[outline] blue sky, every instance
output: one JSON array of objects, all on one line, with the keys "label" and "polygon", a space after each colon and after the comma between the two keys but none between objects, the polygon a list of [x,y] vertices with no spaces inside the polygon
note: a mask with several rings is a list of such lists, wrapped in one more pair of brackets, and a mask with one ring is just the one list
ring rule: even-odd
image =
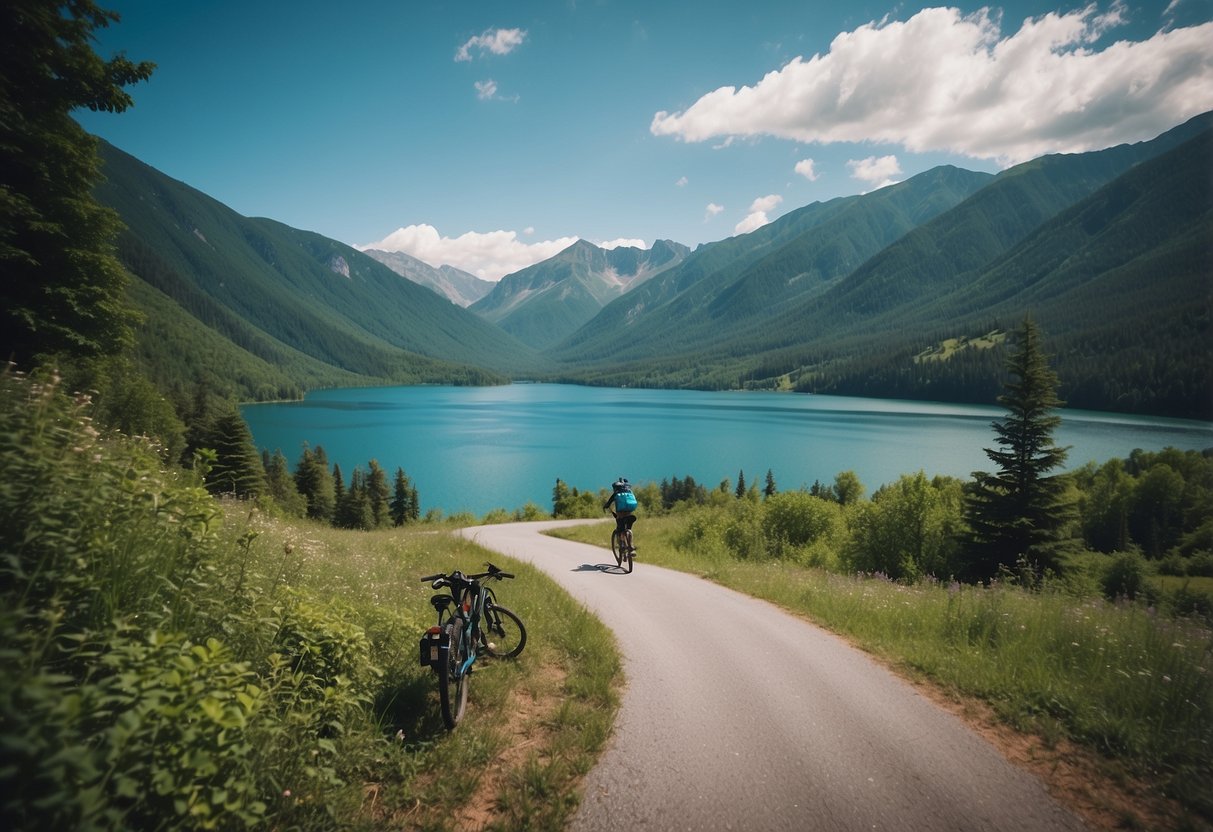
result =
[{"label": "blue sky", "polygon": [[805,204],[868,191],[945,163],[991,172],[1047,152],[1076,152],[1150,138],[1213,106],[1213,0],[1121,1],[1066,6],[1032,0],[994,5],[929,6],[891,2],[586,0],[522,1],[353,0],[334,2],[100,0],[123,19],[98,35],[97,51],[158,64],[151,81],[130,87],[136,105],[124,114],[77,114],[86,129],[248,216],[265,216],[354,245],[403,250],[434,265],[449,263],[491,280],[550,256],[578,238],[609,245],[671,239],[692,246],[743,233]]}]

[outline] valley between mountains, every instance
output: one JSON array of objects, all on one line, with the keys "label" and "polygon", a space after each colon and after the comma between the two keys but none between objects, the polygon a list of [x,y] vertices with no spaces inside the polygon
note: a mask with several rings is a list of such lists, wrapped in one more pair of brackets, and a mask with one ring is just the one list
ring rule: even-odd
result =
[{"label": "valley between mountains", "polygon": [[1040,326],[1069,407],[1213,420],[1213,114],[1207,112],[1147,142],[1079,154],[1045,156],[992,175],[943,166],[873,192],[799,207],[753,232],[691,248],[661,239],[648,248],[602,249],[582,239],[553,257],[491,283],[443,264],[427,264],[399,252],[366,251],[267,219],[246,217],[103,142],[104,175],[96,195],[122,216],[119,258],[134,276],[129,294],[144,314],[136,360],[160,389],[185,392],[198,382],[243,400],[294,398],[315,387],[381,384],[492,384],[524,379],[603,385],[712,389],[759,389],[989,403],[999,394],[1008,333],[1028,315]]}]

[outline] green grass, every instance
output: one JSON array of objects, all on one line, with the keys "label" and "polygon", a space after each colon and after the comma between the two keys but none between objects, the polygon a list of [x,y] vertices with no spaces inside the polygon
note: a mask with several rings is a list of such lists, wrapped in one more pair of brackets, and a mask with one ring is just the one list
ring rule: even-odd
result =
[{"label": "green grass", "polygon": [[[253,513],[232,524],[229,534],[256,532],[248,555],[259,568],[277,570],[283,585],[301,588],[325,605],[345,609],[348,616],[363,623],[374,644],[373,654],[383,673],[373,697],[378,736],[369,738],[383,764],[365,772],[363,780],[373,784],[374,808],[364,799],[365,782],[343,801],[345,820],[357,825],[394,827],[404,819],[425,829],[456,829],[456,814],[474,800],[492,819],[493,828],[561,829],[578,804],[577,781],[590,768],[611,733],[622,667],[610,632],[534,567],[492,553],[453,535],[454,525],[427,525],[390,531],[354,532],[278,520]],[[422,575],[455,570],[479,571],[488,559],[518,576],[494,586],[500,602],[520,615],[528,629],[528,644],[517,660],[485,660],[473,673],[468,711],[454,732],[445,731],[438,710],[436,681],[431,670],[418,666],[418,640],[435,616],[428,600],[435,590],[417,580]],[[540,739],[525,754],[496,772],[488,794],[483,780],[516,741],[516,729]],[[525,727],[512,724],[518,698],[548,704]]]},{"label": "green grass", "polygon": [[[1028,592],[1012,586],[977,587],[933,582],[907,586],[875,578],[839,575],[782,562],[736,560],[716,546],[693,552],[678,547],[680,517],[646,519],[635,528],[642,561],[690,572],[745,593],[769,600],[850,638],[865,649],[909,673],[924,677],[947,690],[988,702],[1003,720],[1020,730],[1054,740],[1067,737],[1147,781],[1199,817],[1213,818],[1213,633],[1198,620],[1163,616],[1141,604],[1115,604],[1056,591]],[[605,524],[559,529],[559,536],[602,545],[609,527]]]},{"label": "green grass", "polygon": [[[344,829],[457,829],[464,811],[493,828],[561,829],[578,802],[577,779],[590,767],[612,730],[621,668],[611,633],[539,571],[495,556],[452,534],[449,525],[423,524],[390,531],[353,532],[267,516],[248,503],[216,501],[193,473],[165,468],[150,442],[100,434],[88,419],[88,402],[63,397],[49,384],[8,373],[0,381],[0,628],[0,826],[5,828]],[[421,575],[454,570],[475,571],[489,557],[519,577],[498,587],[500,601],[523,617],[530,637],[517,661],[484,662],[473,676],[468,713],[453,733],[442,728],[432,672],[418,665],[418,640],[434,614]]]}]

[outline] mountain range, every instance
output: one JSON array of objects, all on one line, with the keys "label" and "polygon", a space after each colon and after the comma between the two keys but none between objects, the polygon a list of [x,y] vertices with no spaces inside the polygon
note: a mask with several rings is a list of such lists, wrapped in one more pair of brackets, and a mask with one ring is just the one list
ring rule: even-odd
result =
[{"label": "mountain range", "polygon": [[406,253],[395,251],[391,252],[368,248],[361,251],[387,266],[399,275],[434,291],[460,306],[466,308],[490,293],[496,284],[449,265],[432,266]]},{"label": "mountain range", "polygon": [[266,219],[246,218],[104,143],[101,200],[117,210],[127,225],[118,254],[134,276],[130,293],[146,318],[137,356],[156,382],[172,390],[202,381],[243,398],[284,397],[318,386],[387,383],[482,383],[525,378],[617,385],[768,389],[989,402],[1000,392],[1008,333],[1028,314],[1040,325],[1070,406],[1212,419],[1213,407],[1213,114],[1204,114],[1150,141],[1088,153],[1045,156],[992,175],[943,166],[871,193],[802,206],[755,231],[696,248],[660,240],[650,249],[604,249],[581,240],[555,256],[490,284],[448,266],[433,266],[399,253],[365,251]]},{"label": "mountain range", "polygon": [[657,275],[678,265],[690,251],[686,246],[666,240],[657,240],[651,249],[622,247],[606,250],[580,239],[553,257],[502,278],[486,296],[471,306],[471,310],[528,344],[542,350],[560,342],[593,319],[607,303],[640,286]]}]

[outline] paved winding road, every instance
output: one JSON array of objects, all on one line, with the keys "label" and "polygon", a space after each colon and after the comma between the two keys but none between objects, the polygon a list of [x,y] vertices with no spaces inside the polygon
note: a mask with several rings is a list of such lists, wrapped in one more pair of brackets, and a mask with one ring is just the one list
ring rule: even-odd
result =
[{"label": "paved winding road", "polygon": [[605,549],[543,536],[541,530],[567,521],[472,527],[460,533],[488,548],[538,566],[596,614],[617,636],[628,681],[611,745],[586,780],[582,804],[570,827],[575,831],[630,830],[938,830],[1081,830],[1082,823],[1055,803],[1036,779],[1009,764],[994,748],[898,678],[834,636],[771,605],[689,575],[638,562],[632,575],[612,574],[613,559]]}]

